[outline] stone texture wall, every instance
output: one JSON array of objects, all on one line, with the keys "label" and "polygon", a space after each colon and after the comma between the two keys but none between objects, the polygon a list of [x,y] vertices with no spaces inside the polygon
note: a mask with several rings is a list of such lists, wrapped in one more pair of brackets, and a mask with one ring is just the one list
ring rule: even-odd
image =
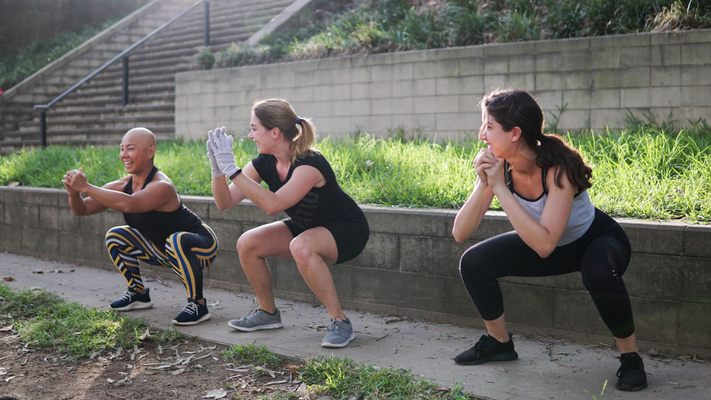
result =
[{"label": "stone texture wall", "polygon": [[[371,227],[371,238],[364,252],[354,260],[330,268],[344,307],[384,314],[396,314],[445,323],[483,327],[479,316],[459,278],[458,261],[464,250],[476,242],[511,229],[504,214],[489,211],[474,238],[460,245],[451,238],[454,210],[417,210],[374,207],[363,207]],[[631,264],[624,277],[632,302],[641,347],[667,350],[672,353],[691,353],[711,355],[711,234],[711,226],[629,220],[619,220],[631,239],[633,252]],[[89,265],[114,270],[104,247],[104,234],[110,227],[124,224],[121,214],[111,211],[80,218],[71,213],[64,190],[0,187],[0,251],[38,256]],[[508,320],[517,333],[541,333],[594,343],[613,343],[577,273],[562,276],[539,278],[506,278],[501,280]],[[206,285],[252,292],[239,264],[235,243],[242,233],[259,225],[281,219],[284,215],[269,216],[251,203],[245,203],[221,212],[211,198],[184,196],[184,203],[213,228],[219,238],[220,252],[215,262],[206,273]],[[318,302],[301,278],[293,260],[269,259],[276,296],[309,302]],[[172,271],[148,266],[148,274],[172,278]]]},{"label": "stone texture wall", "polygon": [[515,87],[531,91],[544,108],[547,121],[559,117],[558,128],[565,129],[623,127],[628,111],[643,119],[646,114],[663,120],[673,111],[673,118],[683,123],[701,118],[709,119],[711,111],[711,29],[691,32],[642,34],[495,45],[348,57],[218,70],[180,73],[176,78],[176,136],[203,140],[208,129],[224,124],[239,134],[248,130],[251,103],[256,99],[278,96],[290,101],[299,115],[313,117],[322,136],[336,136],[360,130],[383,135],[399,127],[412,131],[420,130],[428,136],[459,138],[476,134],[480,124],[480,110],[476,105],[484,93],[494,88]]}]

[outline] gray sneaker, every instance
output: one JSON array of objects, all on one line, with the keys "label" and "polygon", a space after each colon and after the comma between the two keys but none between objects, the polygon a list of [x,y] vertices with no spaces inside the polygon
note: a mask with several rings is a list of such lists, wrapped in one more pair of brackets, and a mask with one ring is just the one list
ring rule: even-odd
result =
[{"label": "gray sneaker", "polygon": [[280,312],[277,308],[276,314],[271,315],[259,308],[255,308],[246,316],[236,320],[232,320],[228,322],[229,326],[237,330],[250,332],[253,331],[265,329],[277,329],[283,327],[280,316]]},{"label": "gray sneaker", "polygon": [[321,346],[326,347],[339,348],[347,346],[355,337],[350,319],[342,320],[333,318],[327,328],[328,333],[327,334],[322,341]]}]

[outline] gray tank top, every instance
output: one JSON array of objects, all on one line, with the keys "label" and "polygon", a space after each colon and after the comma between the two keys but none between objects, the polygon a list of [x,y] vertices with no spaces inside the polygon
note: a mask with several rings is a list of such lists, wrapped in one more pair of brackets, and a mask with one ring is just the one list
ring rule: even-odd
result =
[{"label": "gray tank top", "polygon": [[[587,189],[575,195],[569,220],[562,237],[557,245],[559,247],[573,242],[583,236],[592,224],[595,217],[595,209],[590,200]],[[512,177],[510,171],[508,162],[504,161],[505,183],[523,209],[533,218],[540,223],[541,216],[547,199],[547,195],[548,191],[545,178],[547,172],[546,168],[542,170],[542,179],[543,193],[538,199],[528,199],[520,195],[514,190]]]}]

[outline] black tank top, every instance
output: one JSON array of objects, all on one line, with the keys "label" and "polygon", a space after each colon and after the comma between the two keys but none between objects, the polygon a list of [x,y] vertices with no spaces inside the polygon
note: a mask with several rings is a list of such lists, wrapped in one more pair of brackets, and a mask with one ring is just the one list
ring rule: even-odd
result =
[{"label": "black tank top", "polygon": [[[154,210],[141,213],[123,213],[126,224],[133,228],[137,229],[142,235],[162,250],[165,242],[168,236],[176,232],[184,231],[193,233],[197,233],[202,224],[202,222],[199,217],[183,205],[181,200],[181,204],[176,210],[169,212],[162,212]],[[154,166],[147,178],[142,188],[145,188],[147,184],[151,182],[158,171],[158,168]],[[124,188],[123,192],[130,195],[133,194],[132,187],[132,176]]]},{"label": "black tank top", "polygon": [[367,225],[367,221],[363,212],[354,200],[343,191],[337,182],[335,174],[326,158],[318,152],[312,150],[311,154],[291,165],[285,180],[281,181],[276,168],[276,159],[273,155],[261,154],[252,160],[253,165],[262,180],[266,182],[271,192],[276,192],[289,181],[295,169],[302,165],[309,165],[319,170],[326,180],[326,184],[321,188],[313,187],[297,204],[284,211],[298,228],[305,230],[331,222],[338,221],[344,221],[361,222]]}]

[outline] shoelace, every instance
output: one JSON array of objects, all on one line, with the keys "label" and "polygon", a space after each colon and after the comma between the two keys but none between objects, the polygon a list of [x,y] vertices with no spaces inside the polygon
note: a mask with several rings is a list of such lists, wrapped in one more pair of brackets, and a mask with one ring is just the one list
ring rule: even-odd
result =
[{"label": "shoelace", "polygon": [[622,374],[627,371],[632,369],[639,370],[643,369],[641,362],[641,358],[635,357],[620,357],[621,365],[616,374],[617,377],[621,377]]},{"label": "shoelace", "polygon": [[341,324],[344,321],[338,320],[340,319],[333,318],[327,328],[327,331],[331,332],[336,330]]},{"label": "shoelace", "polygon": [[188,302],[184,308],[182,312],[184,312],[189,314],[194,315],[198,313],[198,306],[197,304],[192,302]]},{"label": "shoelace", "polygon": [[129,289],[128,291],[124,293],[121,299],[122,300],[126,300],[130,302],[132,298],[133,297],[139,294],[135,292],[134,292]]},{"label": "shoelace", "polygon": [[474,349],[478,352],[480,352],[482,348],[486,345],[488,337],[487,335],[482,335],[477,343],[475,344]]}]

